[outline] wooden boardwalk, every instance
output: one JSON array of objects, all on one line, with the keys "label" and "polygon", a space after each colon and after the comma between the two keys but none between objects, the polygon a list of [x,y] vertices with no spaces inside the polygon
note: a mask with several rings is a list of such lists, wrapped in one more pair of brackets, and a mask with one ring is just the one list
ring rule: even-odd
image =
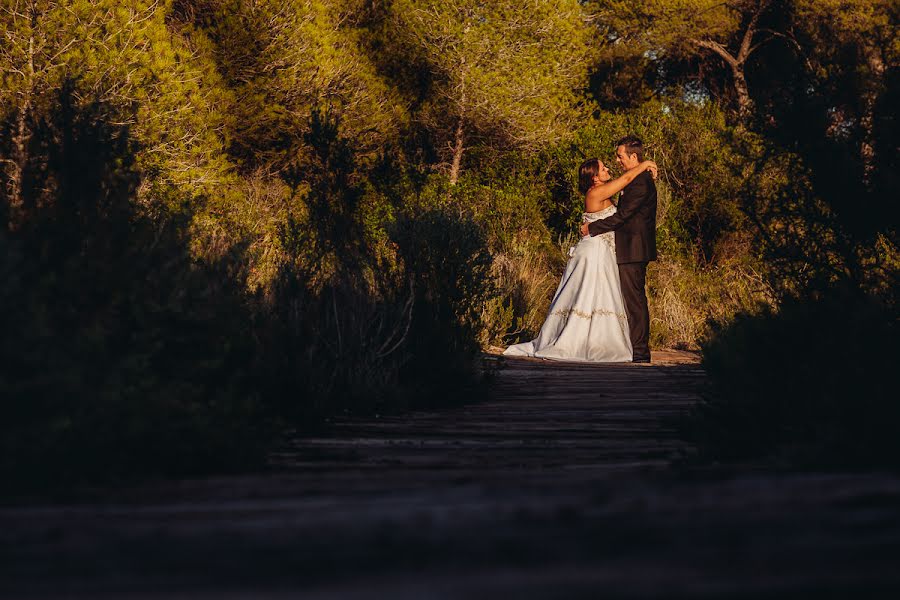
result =
[{"label": "wooden boardwalk", "polygon": [[773,474],[748,469],[730,473],[676,469],[670,462],[683,448],[672,421],[697,402],[704,377],[691,354],[658,352],[652,365],[581,365],[487,357],[497,367],[488,401],[452,409],[336,423],[327,436],[297,440],[274,457],[272,473],[183,482],[122,491],[101,503],[0,509],[0,597],[133,598],[497,598],[682,598],[787,597],[900,597],[900,477],[888,474]]}]

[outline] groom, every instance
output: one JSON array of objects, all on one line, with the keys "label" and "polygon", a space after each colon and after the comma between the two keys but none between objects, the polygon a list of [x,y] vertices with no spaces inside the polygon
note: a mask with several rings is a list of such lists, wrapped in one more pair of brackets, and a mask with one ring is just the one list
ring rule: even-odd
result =
[{"label": "groom", "polygon": [[[594,236],[615,230],[615,245],[619,274],[633,349],[633,363],[650,363],[649,338],[649,314],[645,288],[647,264],[657,258],[655,231],[657,203],[657,191],[650,172],[643,172],[621,192],[616,213],[606,218],[583,224],[581,228],[582,236]],[[622,168],[627,169],[637,166],[643,159],[643,145],[640,139],[631,135],[618,140],[616,152],[617,161]]]}]

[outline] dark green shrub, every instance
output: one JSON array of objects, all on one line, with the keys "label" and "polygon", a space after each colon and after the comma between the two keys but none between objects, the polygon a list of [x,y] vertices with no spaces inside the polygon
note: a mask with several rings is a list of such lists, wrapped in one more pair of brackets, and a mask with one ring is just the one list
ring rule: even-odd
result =
[{"label": "dark green shrub", "polygon": [[900,467],[900,403],[897,399],[898,323],[896,311],[875,299],[855,291],[831,291],[814,299],[787,299],[777,313],[769,309],[757,315],[744,315],[717,329],[703,347],[703,364],[711,380],[709,395],[690,420],[687,430],[704,458],[718,460],[767,459],[793,466],[812,465],[822,467]]},{"label": "dark green shrub", "polygon": [[301,269],[285,266],[278,274],[267,295],[259,299],[256,310],[257,334],[261,358],[259,366],[261,384],[279,412],[287,418],[295,428],[304,429],[317,426],[323,418],[345,411],[368,413],[390,410],[405,404],[399,372],[410,356],[405,337],[413,317],[411,292],[408,288],[383,285],[375,288],[363,281],[335,280],[313,290]]},{"label": "dark green shrub", "polygon": [[340,269],[322,285],[311,285],[312,278],[302,262],[284,264],[266,296],[258,298],[257,313],[263,384],[280,412],[300,429],[340,412],[368,413],[392,411],[465,399],[463,391],[477,385],[477,339],[478,313],[485,294],[490,256],[485,249],[483,235],[475,225],[443,213],[425,214],[399,221],[391,231],[399,252],[400,265],[393,273],[370,270],[366,273]]},{"label": "dark green shrub", "polygon": [[[409,200],[421,197],[421,190],[407,189],[408,197],[393,198],[393,206],[360,176],[360,166],[349,143],[339,136],[337,124],[326,114],[315,114],[308,138],[314,149],[293,172],[306,188],[302,198],[307,211],[304,219],[290,217],[278,234],[285,257],[272,284],[256,303],[263,383],[281,412],[300,428],[342,411],[372,413],[425,405],[443,396],[460,398],[459,390],[476,381],[477,331],[479,313],[485,294],[490,257],[483,232],[470,220],[446,210],[421,210]],[[402,175],[393,174],[401,183],[383,188],[392,194],[406,187]],[[393,209],[401,215],[393,219]]]},{"label": "dark green shrub", "polygon": [[76,108],[67,93],[37,126],[25,195],[15,228],[0,232],[0,317],[3,334],[0,344],[0,395],[4,417],[0,421],[0,477],[9,488],[4,493],[98,481],[120,481],[150,475],[179,475],[227,470],[260,464],[273,434],[272,424],[250,382],[248,370],[254,350],[247,326],[249,315],[233,285],[235,277],[226,264],[204,266],[191,259],[184,230],[175,218],[157,222],[135,211],[132,199],[139,181],[130,161],[134,153],[127,129],[106,124],[101,106]]},{"label": "dark green shrub", "polygon": [[449,382],[472,369],[472,362],[479,352],[478,339],[481,312],[485,299],[491,290],[490,277],[491,258],[483,230],[473,221],[445,210],[431,210],[400,219],[395,228],[394,235],[407,275],[412,283],[414,297],[412,326],[408,332],[410,360],[405,369],[406,375],[420,382],[432,381],[439,382],[446,377]]}]

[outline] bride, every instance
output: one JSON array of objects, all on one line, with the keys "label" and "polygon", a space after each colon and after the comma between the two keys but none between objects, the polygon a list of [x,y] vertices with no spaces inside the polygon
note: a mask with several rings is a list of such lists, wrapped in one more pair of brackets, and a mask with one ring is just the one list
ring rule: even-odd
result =
[{"label": "bride", "polygon": [[[614,231],[599,235],[584,237],[570,251],[570,259],[553,299],[546,319],[536,339],[511,346],[504,351],[505,356],[527,356],[558,360],[594,362],[632,362],[632,348],[615,254]],[[579,169],[579,191],[585,195],[585,212],[582,221],[587,222],[608,217],[616,212],[616,207],[611,200],[612,196],[622,190],[640,174],[649,169],[655,179],[657,174],[657,165],[652,161],[644,161],[612,181],[607,167],[595,157],[584,162]]]}]

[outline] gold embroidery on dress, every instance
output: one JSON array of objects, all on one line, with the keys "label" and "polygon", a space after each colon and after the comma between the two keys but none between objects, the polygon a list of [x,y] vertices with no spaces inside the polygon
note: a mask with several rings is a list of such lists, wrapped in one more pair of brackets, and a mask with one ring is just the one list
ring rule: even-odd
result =
[{"label": "gold embroidery on dress", "polygon": [[615,254],[615,247],[614,236],[612,232],[600,235],[602,240],[611,251]]},{"label": "gold embroidery on dress", "polygon": [[586,319],[591,319],[594,315],[609,316],[614,316],[621,320],[627,319],[626,313],[618,313],[604,308],[595,309],[590,312],[583,312],[576,308],[571,308],[567,309],[557,309],[550,314],[567,318],[573,314],[578,317]]},{"label": "gold embroidery on dress", "polygon": [[[610,216],[616,212],[614,205],[593,213],[586,212],[582,214],[582,222],[589,223]],[[614,232],[610,231],[602,234],[598,236],[607,247],[615,254],[615,249]],[[573,252],[570,249],[569,257],[573,256]]]}]

